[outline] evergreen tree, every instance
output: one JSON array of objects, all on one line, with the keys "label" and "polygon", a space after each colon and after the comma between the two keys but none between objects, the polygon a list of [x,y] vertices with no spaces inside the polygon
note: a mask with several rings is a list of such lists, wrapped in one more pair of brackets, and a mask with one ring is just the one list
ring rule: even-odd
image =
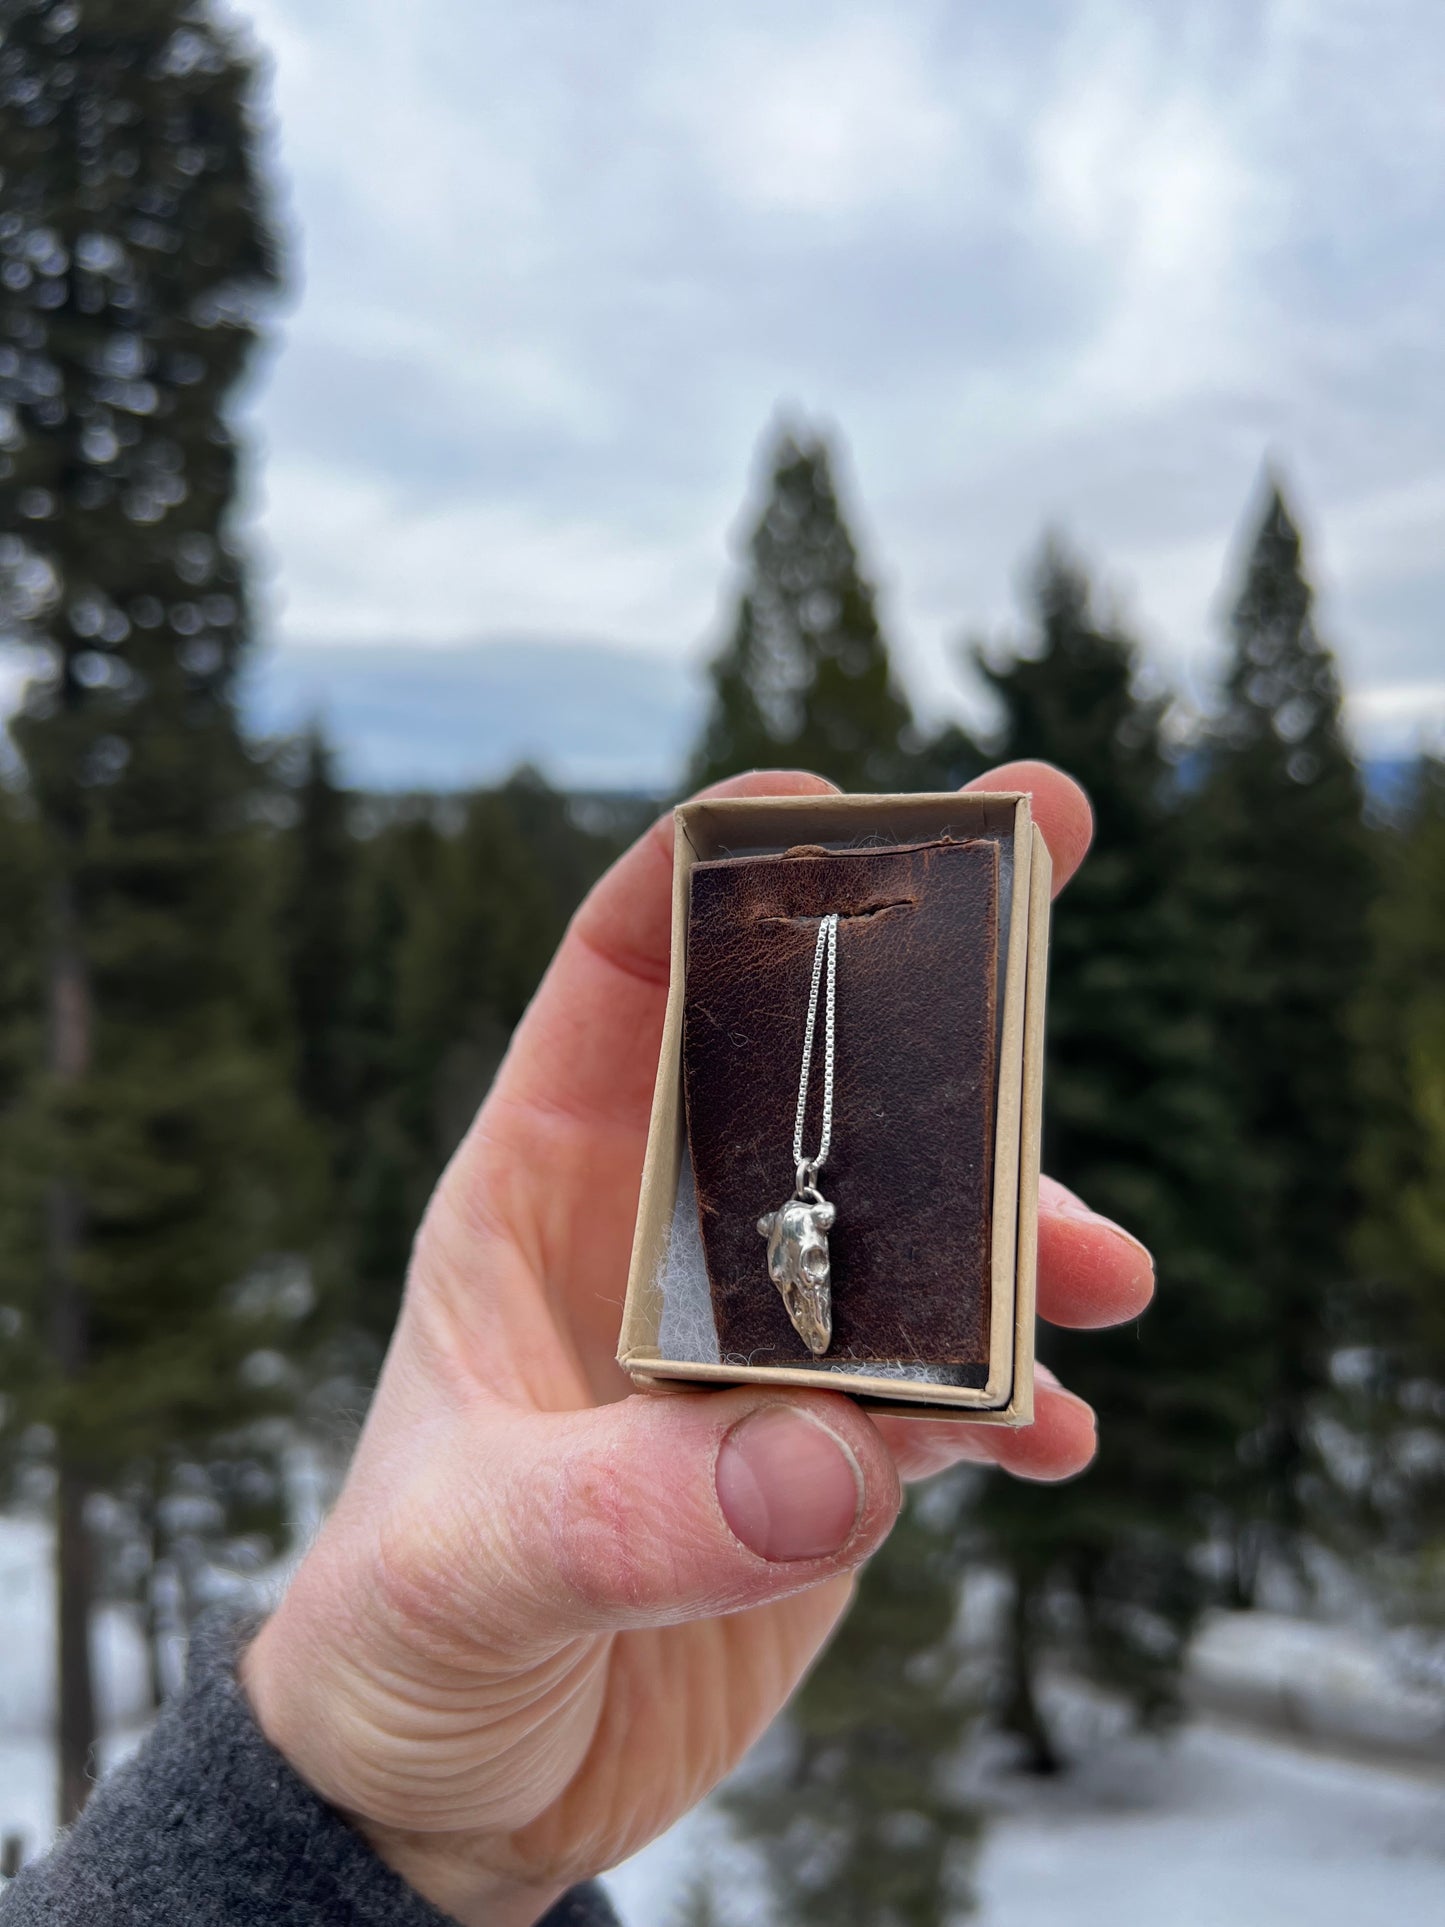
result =
[{"label": "evergreen tree", "polygon": [[867,791],[920,786],[909,781],[908,750],[915,737],[910,709],[894,678],[870,583],[865,577],[834,486],[830,453],[822,439],[782,437],[773,460],[768,498],[749,541],[747,570],[731,634],[711,665],[712,702],[690,770],[690,788],[745,769],[787,761],[829,777],[846,790]]},{"label": "evergreen tree", "polygon": [[250,65],[205,5],[169,0],[0,0],[0,529],[0,577],[8,634],[35,647],[40,664],[13,727],[47,875],[42,992],[48,1015],[42,1059],[4,1124],[20,1202],[5,1258],[5,1296],[42,1368],[6,1389],[9,1436],[48,1443],[56,1490],[61,1817],[82,1805],[95,1726],[87,1632],[97,1564],[87,1523],[96,1495],[146,1493],[158,1521],[198,1469],[215,1502],[275,1487],[254,1422],[286,1405],[286,1369],[275,1344],[298,1316],[297,1280],[280,1264],[306,1148],[285,1089],[286,1015],[271,969],[270,905],[255,807],[259,775],[238,737],[231,694],[248,632],[241,556],[228,527],[238,456],[225,413],[277,279],[277,256],[254,169]]},{"label": "evergreen tree", "polygon": [[[395,1317],[411,1241],[429,1192],[484,1096],[509,1039],[580,899],[635,829],[630,812],[602,812],[602,827],[581,824],[567,798],[525,769],[499,788],[450,799],[408,797],[353,812],[357,871],[348,974],[352,989],[335,1045],[352,1092],[337,1121],[338,1219],[345,1229],[340,1271],[351,1326],[364,1340],[368,1369],[373,1369]],[[306,813],[335,815],[335,803],[312,801]]]},{"label": "evergreen tree", "polygon": [[350,1287],[347,1318],[362,1343],[358,1367],[364,1376],[374,1373],[395,1321],[411,1245],[429,1182],[437,1170],[424,1073],[418,1070],[400,1022],[400,966],[421,901],[441,890],[444,844],[434,799],[402,798],[375,812],[376,820],[361,829],[358,934],[353,980],[358,1033],[359,1098],[337,1153],[345,1182],[339,1211],[343,1227],[342,1266]]},{"label": "evergreen tree", "polygon": [[1105,1415],[1099,1459],[1080,1482],[1045,1490],[1000,1480],[986,1486],[970,1525],[1011,1581],[997,1709],[1036,1771],[1060,1764],[1037,1682],[1050,1658],[1127,1697],[1147,1721],[1172,1713],[1184,1643],[1208,1594],[1196,1557],[1208,1527],[1208,1499],[1254,1409],[1246,1364],[1253,1328],[1250,1300],[1239,1284],[1236,1222],[1244,1176],[1208,1013],[1211,964],[1200,907],[1192,900],[1188,821],[1178,807],[1164,736],[1165,701],[1140,693],[1138,652],[1129,638],[1095,611],[1087,577],[1054,543],[1045,547],[1032,579],[1032,634],[1002,652],[977,658],[1005,713],[997,755],[1042,757],[1070,771],[1088,789],[1097,819],[1094,850],[1057,909],[1053,935],[1046,1085],[1045,1166],[1093,1206],[1133,1229],[1153,1250],[1163,1287],[1138,1329],[1043,1336],[1045,1357]]},{"label": "evergreen tree", "polygon": [[[935,1515],[914,1507],[869,1570],[857,1606],[789,1715],[790,1759],[780,1784],[744,1788],[732,1803],[735,1818],[763,1850],[784,1919],[931,1922],[963,1891],[973,1824],[948,1789],[965,1717],[954,1691],[958,1658],[951,1639],[957,1583]],[[703,783],[744,768],[786,762],[816,770],[853,791],[954,785],[977,767],[976,752],[961,731],[951,728],[925,747],[893,678],[888,649],[835,492],[825,445],[784,439],[776,454],[769,498],[751,541],[748,571],[732,636],[713,664],[713,702],[693,764],[692,781]]]},{"label": "evergreen tree", "polygon": [[1330,1383],[1332,1355],[1350,1332],[1358,1310],[1350,1239],[1359,1203],[1354,1172],[1361,1124],[1349,1025],[1361,991],[1371,882],[1358,773],[1342,729],[1339,681],[1332,656],[1315,629],[1299,534],[1277,484],[1272,485],[1252,543],[1234,610],[1223,708],[1210,733],[1199,809],[1221,958],[1216,997],[1239,1122],[1256,1174],[1246,1263],[1261,1318],[1259,1408],[1229,1500],[1235,1514],[1236,1596],[1242,1604],[1255,1598],[1262,1559],[1292,1561],[1322,1477],[1314,1430],[1318,1402]]},{"label": "evergreen tree", "polygon": [[465,1131],[488,1088],[511,1034],[563,933],[571,906],[547,873],[539,835],[523,834],[512,789],[475,793],[459,801],[457,822],[442,844],[431,889],[417,896],[397,966],[397,1029],[407,1055],[404,1077],[414,1097],[413,1124],[425,1163],[424,1187],[428,1189]]},{"label": "evergreen tree", "polygon": [[44,947],[46,888],[43,840],[26,796],[10,785],[0,785],[0,887],[6,911],[0,922],[0,1507],[22,1496],[28,1467],[14,1449],[15,1435],[9,1388],[33,1380],[45,1362],[47,1333],[34,1320],[21,1317],[18,1253],[30,1253],[37,1244],[33,1207],[35,1178],[30,1159],[7,1156],[13,1139],[22,1137],[27,1101],[45,1052]]},{"label": "evergreen tree", "polygon": [[1440,1447],[1445,1366],[1445,760],[1422,758],[1400,819],[1375,832],[1380,886],[1371,917],[1371,956],[1358,1024],[1365,1123],[1357,1166],[1363,1205],[1356,1255],[1368,1288],[1356,1337],[1373,1367],[1364,1385],[1366,1434],[1374,1439],[1367,1525],[1373,1547],[1403,1554],[1409,1564],[1425,1559],[1423,1592],[1439,1601],[1439,1563],[1445,1555],[1445,1468]]},{"label": "evergreen tree", "polygon": [[747,1767],[723,1800],[732,1819],[761,1853],[780,1919],[798,1927],[928,1927],[968,1909],[979,1818],[957,1789],[959,1762],[973,1722],[960,1648],[954,1635],[958,1582],[957,1554],[949,1524],[951,1494],[937,1488],[913,1497],[883,1552],[868,1565],[849,1617],[791,1705],[776,1758],[767,1768]]},{"label": "evergreen tree", "polygon": [[359,915],[360,849],[351,824],[351,798],[336,782],[332,752],[318,727],[310,730],[297,747],[301,765],[294,789],[294,821],[282,845],[284,868],[281,909],[281,934],[285,972],[297,1038],[297,1092],[304,1109],[331,1137],[343,1131],[354,1115],[359,1075],[354,983]]},{"label": "evergreen tree", "polygon": [[318,726],[285,747],[277,761],[288,789],[289,820],[277,838],[279,952],[296,1046],[294,1095],[317,1141],[322,1169],[308,1256],[325,1316],[314,1322],[313,1388],[320,1401],[353,1414],[374,1371],[394,1310],[411,1226],[387,1227],[386,1248],[390,1268],[385,1326],[378,1337],[370,1307],[366,1244],[371,1221],[361,1207],[368,1163],[385,1152],[375,1115],[389,1075],[394,1003],[389,984],[377,1001],[367,846],[355,822],[364,805],[337,782],[331,749]]},{"label": "evergreen tree", "polygon": [[672,1916],[671,1927],[725,1927],[725,1918],[716,1901],[716,1875],[709,1864],[705,1863],[702,1869],[693,1875],[681,1896]]}]

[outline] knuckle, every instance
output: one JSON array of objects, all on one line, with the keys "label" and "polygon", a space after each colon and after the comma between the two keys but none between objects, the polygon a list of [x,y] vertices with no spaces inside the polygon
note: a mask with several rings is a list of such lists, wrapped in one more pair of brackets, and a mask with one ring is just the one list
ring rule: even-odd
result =
[{"label": "knuckle", "polygon": [[645,1542],[654,1536],[640,1530],[630,1502],[632,1482],[626,1470],[611,1453],[586,1457],[560,1468],[551,1497],[547,1564],[558,1593],[555,1605],[579,1611],[587,1618],[602,1618],[643,1608],[653,1585],[652,1562],[657,1548],[645,1549]]},{"label": "knuckle", "polygon": [[386,1623],[410,1645],[439,1656],[465,1645],[464,1615],[461,1607],[458,1560],[433,1506],[408,1503],[392,1507],[377,1526],[372,1574],[375,1607]]}]

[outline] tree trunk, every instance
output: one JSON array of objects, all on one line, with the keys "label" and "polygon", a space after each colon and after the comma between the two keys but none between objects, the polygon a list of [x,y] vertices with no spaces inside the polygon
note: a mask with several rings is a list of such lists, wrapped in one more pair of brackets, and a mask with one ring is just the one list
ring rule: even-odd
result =
[{"label": "tree trunk", "polygon": [[[90,1631],[94,1576],[93,1557],[85,1516],[89,1485],[84,1467],[69,1448],[62,1431],[57,1453],[55,1580],[56,1588],[58,1818],[67,1826],[82,1810],[91,1788],[90,1767],[97,1736]],[[80,948],[75,898],[68,876],[55,885],[49,982],[50,1069],[61,1096],[85,1077],[91,1064],[90,984]],[[62,1380],[75,1381],[83,1371],[87,1352],[87,1317],[78,1264],[83,1233],[83,1208],[78,1187],[62,1156],[50,1183],[47,1213],[47,1267],[54,1357]]]},{"label": "tree trunk", "polygon": [[1249,1522],[1237,1525],[1232,1535],[1230,1566],[1226,1589],[1226,1605],[1235,1612],[1250,1610],[1256,1601],[1254,1597],[1258,1573],[1257,1538]]},{"label": "tree trunk", "polygon": [[87,1492],[86,1481],[63,1461],[58,1473],[56,1557],[58,1679],[59,1694],[56,1738],[58,1762],[58,1822],[68,1826],[83,1809],[92,1786],[91,1765],[97,1735],[89,1633],[93,1575],[92,1550],[84,1515]]},{"label": "tree trunk", "polygon": [[158,1491],[158,1481],[147,1502],[147,1514],[145,1522],[148,1556],[143,1599],[143,1634],[146,1648],[148,1691],[153,1712],[159,1712],[167,1695],[163,1657],[165,1622],[159,1590],[163,1576]]},{"label": "tree trunk", "polygon": [[1034,1676],[1036,1646],[1034,1637],[1035,1599],[1032,1585],[1016,1575],[1008,1620],[1006,1657],[1007,1684],[1002,1713],[1002,1725],[1022,1742],[1021,1770],[1037,1775],[1052,1775],[1062,1771],[1063,1761],[1056,1749],[1038,1699]]}]

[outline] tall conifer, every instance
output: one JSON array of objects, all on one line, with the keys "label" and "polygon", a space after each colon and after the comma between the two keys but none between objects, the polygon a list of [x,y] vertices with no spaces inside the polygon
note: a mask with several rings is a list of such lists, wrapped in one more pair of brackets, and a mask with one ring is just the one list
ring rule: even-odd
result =
[{"label": "tall conifer", "polygon": [[[402,1019],[400,984],[402,963],[421,904],[443,891],[445,839],[435,798],[407,797],[358,805],[348,818],[356,838],[355,920],[339,1034],[335,1014],[327,1020],[354,1095],[341,1114],[322,1113],[331,1146],[335,1236],[323,1241],[322,1262],[333,1265],[340,1286],[335,1305],[349,1344],[345,1376],[373,1376],[394,1324],[412,1240],[429,1187],[438,1170],[426,1076]],[[339,791],[312,805],[329,818],[345,803]]]},{"label": "tall conifer", "polygon": [[786,762],[824,774],[847,790],[866,791],[908,786],[907,747],[912,735],[911,711],[896,682],[877,613],[875,591],[865,576],[836,491],[829,451],[822,439],[782,437],[773,459],[767,498],[749,541],[746,570],[731,633],[711,665],[712,700],[689,776],[693,787],[748,768]]},{"label": "tall conifer", "polygon": [[[354,1095],[334,1121],[339,1219],[344,1225],[340,1304],[376,1361],[394,1322],[412,1236],[430,1191],[486,1091],[506,1044],[582,895],[629,838],[620,825],[631,813],[599,811],[596,825],[581,822],[569,799],[524,769],[496,789],[451,798],[407,797],[353,811],[355,889],[347,892],[353,931],[344,1022],[333,1044]],[[315,793],[306,814],[333,817],[337,805]],[[316,931],[316,969],[330,971]]]},{"label": "tall conifer", "polygon": [[[852,1617],[809,1681],[791,1717],[784,1790],[775,1783],[738,1795],[734,1815],[763,1851],[783,1917],[800,1921],[936,1920],[965,1890],[973,1828],[948,1779],[967,1716],[954,1691],[957,1657],[951,1638],[957,1586],[937,1517],[914,1509],[872,1565]],[[712,666],[713,702],[693,763],[693,781],[704,782],[750,767],[785,762],[818,771],[852,791],[930,787],[960,780],[975,767],[969,739],[953,728],[924,749],[893,674],[888,646],[834,487],[828,450],[821,441],[783,440],[776,453],[769,496],[752,537],[733,632]]]},{"label": "tall conifer", "polygon": [[805,1681],[790,1710],[785,1733],[767,1761],[725,1796],[724,1806],[762,1857],[776,1905],[774,1917],[798,1927],[871,1927],[880,1922],[929,1927],[967,1911],[980,1818],[959,1787],[959,1767],[974,1715],[956,1630],[958,1567],[949,1520],[951,1495],[935,1487],[924,1502],[916,1498],[861,1578],[857,1600],[817,1670]]},{"label": "tall conifer", "polygon": [[1241,1136],[1249,1144],[1254,1183],[1247,1264],[1262,1329],[1258,1408],[1231,1497],[1235,1511],[1236,1595],[1242,1604],[1255,1598],[1263,1558],[1292,1561],[1321,1472],[1314,1430],[1318,1401],[1330,1383],[1332,1355],[1352,1329],[1356,1307],[1352,1234],[1358,1207],[1355,1164],[1361,1122],[1350,1025],[1362,987],[1371,881],[1358,772],[1343,730],[1337,667],[1315,627],[1300,535],[1278,485],[1271,484],[1251,544],[1230,623],[1231,644],[1222,709],[1209,735],[1199,814],[1220,966],[1214,993]]},{"label": "tall conifer", "polygon": [[1096,613],[1087,577],[1055,544],[1046,548],[1033,575],[1031,634],[980,663],[1005,712],[997,754],[1046,758],[1071,772],[1088,789],[1097,819],[1094,850],[1058,907],[1054,924],[1046,1079],[1046,1168],[1148,1243],[1160,1269],[1161,1298],[1137,1328],[1075,1336],[1045,1329],[1043,1354],[1105,1417],[1099,1460],[1080,1481],[1055,1490],[995,1480],[984,1491],[971,1524],[1011,1582],[999,1711],[1039,1771],[1059,1763],[1038,1681],[1046,1661],[1062,1658],[1086,1677],[1125,1694],[1145,1718],[1165,1717],[1174,1706],[1183,1644],[1208,1593],[1195,1558],[1210,1525],[1209,1498],[1253,1409],[1245,1370],[1252,1330],[1249,1296],[1239,1288],[1235,1239],[1242,1171],[1207,1009],[1210,963],[1199,906],[1192,899],[1187,827],[1176,801],[1164,736],[1165,702],[1140,692],[1138,650],[1116,624]]},{"label": "tall conifer", "polygon": [[1362,1209],[1356,1251],[1366,1289],[1352,1336],[1370,1362],[1364,1412],[1377,1444],[1366,1525],[1376,1551],[1386,1545],[1406,1555],[1407,1569],[1424,1558],[1423,1576],[1439,1601],[1438,1570],[1445,1551],[1445,1459],[1439,1445],[1445,1430],[1445,759],[1423,757],[1397,820],[1375,830],[1380,887],[1372,913],[1370,963],[1359,1015],[1364,1123],[1358,1164]]},{"label": "tall conifer", "polygon": [[229,525],[238,453],[225,413],[277,280],[277,252],[255,171],[251,67],[206,5],[180,0],[0,0],[0,567],[7,631],[35,648],[37,668],[13,728],[48,876],[43,968],[49,1032],[25,1100],[7,1119],[9,1141],[34,1178],[6,1263],[14,1310],[43,1353],[44,1369],[11,1391],[10,1416],[25,1440],[51,1439],[56,1495],[62,1818],[82,1805],[95,1726],[87,1626],[95,1578],[92,1496],[144,1487],[160,1509],[185,1466],[204,1465],[208,1499],[219,1504],[273,1481],[259,1462],[249,1420],[284,1403],[285,1369],[267,1342],[297,1311],[283,1271],[262,1268],[286,1242],[290,1188],[305,1159],[284,1084],[285,1014],[274,980],[251,802],[259,779],[238,737],[231,694],[248,632],[242,561]]},{"label": "tall conifer", "polygon": [[297,1093],[304,1107],[330,1137],[341,1132],[354,1114],[359,1078],[354,976],[358,938],[361,849],[351,823],[352,799],[336,780],[332,750],[319,728],[313,727],[297,746],[301,766],[293,791],[294,821],[282,842],[281,937],[283,964],[297,1035]]}]

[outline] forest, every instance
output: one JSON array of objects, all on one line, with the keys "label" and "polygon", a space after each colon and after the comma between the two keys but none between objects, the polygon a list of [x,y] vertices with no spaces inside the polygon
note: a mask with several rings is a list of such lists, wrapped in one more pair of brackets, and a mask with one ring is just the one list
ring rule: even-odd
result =
[{"label": "forest", "polygon": [[[287,274],[249,121],[248,67],[222,29],[164,0],[144,0],[120,27],[63,6],[10,7],[0,57],[0,635],[25,663],[0,810],[0,1501],[54,1522],[62,1819],[82,1805],[97,1721],[88,1632],[99,1601],[128,1601],[147,1633],[157,1702],[170,1688],[166,1645],[209,1600],[218,1569],[259,1572],[287,1546],[296,1455],[342,1464],[395,1317],[415,1225],[580,897],[669,797],[567,795],[530,768],[472,794],[371,795],[347,789],[323,727],[281,742],[248,733],[237,690],[257,641],[237,501],[236,403]],[[1043,1357],[1104,1415],[1100,1455],[1085,1478],[1053,1489],[960,1472],[920,1499],[871,1570],[838,1644],[802,1691],[774,1766],[727,1797],[778,1883],[782,1919],[932,1921],[941,1895],[967,1895],[973,1826],[951,1768],[980,1721],[1008,1734],[1026,1771],[1067,1770],[1048,1682],[1082,1679],[1161,1728],[1179,1714],[1182,1655],[1209,1608],[1307,1599],[1326,1565],[1350,1570],[1392,1616],[1429,1626],[1445,1549],[1445,761],[1373,773],[1355,758],[1283,475],[1249,505],[1218,690],[1202,715],[1178,703],[1063,535],[1041,538],[1016,627],[959,644],[959,684],[987,689],[990,727],[924,725],[912,710],[836,480],[838,447],[805,430],[773,439],[699,738],[676,794],[746,767],[805,765],[851,790],[942,789],[1017,755],[1051,759],[1085,784],[1097,815],[1095,851],[1056,912],[1047,1071],[1047,1168],[1151,1245],[1161,1290],[1137,1328],[1042,1337]],[[991,1624],[962,1631],[956,1604],[966,1572],[998,1576]]]}]

